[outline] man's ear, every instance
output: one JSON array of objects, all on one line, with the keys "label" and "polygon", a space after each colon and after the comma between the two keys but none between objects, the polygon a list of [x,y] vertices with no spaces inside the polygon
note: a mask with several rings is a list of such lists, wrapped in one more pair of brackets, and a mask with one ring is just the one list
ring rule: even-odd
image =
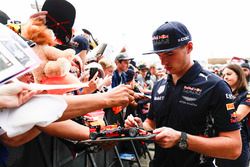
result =
[{"label": "man's ear", "polygon": [[190,40],[187,44],[187,48],[186,46],[187,50],[187,54],[190,54],[193,49],[193,44]]}]

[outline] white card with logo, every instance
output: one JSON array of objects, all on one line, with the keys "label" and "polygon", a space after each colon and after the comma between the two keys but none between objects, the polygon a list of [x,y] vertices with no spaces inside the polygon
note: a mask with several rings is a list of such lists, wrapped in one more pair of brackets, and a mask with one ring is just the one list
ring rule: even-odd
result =
[{"label": "white card with logo", "polygon": [[38,57],[23,39],[17,34],[5,26],[0,23],[0,84],[4,83],[16,77],[24,74],[32,70],[37,67],[40,63],[40,59]]}]

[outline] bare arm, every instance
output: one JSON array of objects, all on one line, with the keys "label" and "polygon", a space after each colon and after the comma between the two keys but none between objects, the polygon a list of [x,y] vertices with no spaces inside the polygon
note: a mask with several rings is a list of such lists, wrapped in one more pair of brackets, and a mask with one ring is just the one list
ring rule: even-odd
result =
[{"label": "bare arm", "polygon": [[89,51],[85,50],[83,50],[79,53],[79,57],[81,58],[83,64],[85,64],[86,60],[87,52]]},{"label": "bare arm", "polygon": [[241,153],[242,144],[241,143],[240,130],[234,130],[236,131],[222,132],[220,133],[218,137],[208,138],[200,137],[198,136],[188,135],[188,139],[189,149],[190,150],[204,154],[210,156],[220,158],[232,159],[236,159]]},{"label": "bare arm", "polygon": [[14,82],[12,83],[6,84],[1,86],[0,89],[0,108],[9,108],[18,107],[25,103],[32,98],[35,94],[39,93],[39,91],[31,90],[28,88],[27,84],[25,84],[21,82]]},{"label": "bare arm", "polygon": [[[241,141],[240,130],[234,130],[236,131],[222,132],[220,133],[218,137],[207,138],[198,136],[191,135],[189,134],[187,135],[188,149],[205,155],[220,158],[231,159],[235,159],[239,157],[241,153],[242,144]],[[180,139],[181,133],[180,131],[177,131],[171,128],[163,127],[158,129],[157,129],[152,133],[156,133],[155,142],[164,148],[170,148],[176,145]]]},{"label": "bare arm", "polygon": [[23,134],[19,135],[15,137],[9,138],[6,133],[0,136],[0,140],[6,145],[12,147],[17,147],[30,141],[40,134],[40,131],[36,128],[35,127],[33,128],[27,132]]},{"label": "bare arm", "polygon": [[51,124],[46,127],[39,127],[40,130],[52,136],[60,137],[61,138],[65,138],[73,140],[84,140],[89,139],[89,128],[80,124],[77,123],[71,120],[65,120],[67,121],[55,122]]},{"label": "bare arm", "polygon": [[130,102],[134,100],[133,96],[134,92],[132,91],[130,86],[124,85],[122,85],[117,87],[111,91],[103,93],[90,94],[86,95],[81,95],[73,96],[69,95],[67,96],[63,96],[67,102],[68,106],[66,110],[60,120],[65,120],[70,118],[74,118],[74,117],[83,115],[89,112],[104,108],[106,108],[116,106],[123,106],[123,107],[127,106]]},{"label": "bare arm", "polygon": [[247,116],[250,111],[250,106],[245,105],[241,104],[242,105],[239,105],[236,112],[238,121],[240,122],[241,120]]}]

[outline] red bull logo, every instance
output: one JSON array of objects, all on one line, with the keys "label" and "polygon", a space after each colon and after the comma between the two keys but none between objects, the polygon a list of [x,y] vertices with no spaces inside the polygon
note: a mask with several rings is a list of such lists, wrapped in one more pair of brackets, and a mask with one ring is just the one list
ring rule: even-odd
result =
[{"label": "red bull logo", "polygon": [[152,40],[162,40],[170,38],[169,37],[169,35],[162,34],[162,35],[153,36]]},{"label": "red bull logo", "polygon": [[183,91],[187,93],[190,93],[200,95],[202,91],[202,89],[190,86],[184,86]]},{"label": "red bull logo", "polygon": [[230,123],[234,123],[238,122],[236,112],[234,112],[231,114]]}]

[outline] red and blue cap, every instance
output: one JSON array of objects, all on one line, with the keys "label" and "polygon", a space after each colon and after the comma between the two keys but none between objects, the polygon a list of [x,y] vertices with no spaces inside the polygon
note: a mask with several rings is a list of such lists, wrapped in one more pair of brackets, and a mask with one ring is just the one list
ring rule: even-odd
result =
[{"label": "red and blue cap", "polygon": [[143,54],[148,54],[157,53],[168,52],[172,50],[176,49],[186,44],[190,41],[191,41],[191,35],[185,25],[179,22],[173,21],[171,22],[167,22],[162,25],[155,30],[152,36],[153,48],[154,50],[148,52]]}]

